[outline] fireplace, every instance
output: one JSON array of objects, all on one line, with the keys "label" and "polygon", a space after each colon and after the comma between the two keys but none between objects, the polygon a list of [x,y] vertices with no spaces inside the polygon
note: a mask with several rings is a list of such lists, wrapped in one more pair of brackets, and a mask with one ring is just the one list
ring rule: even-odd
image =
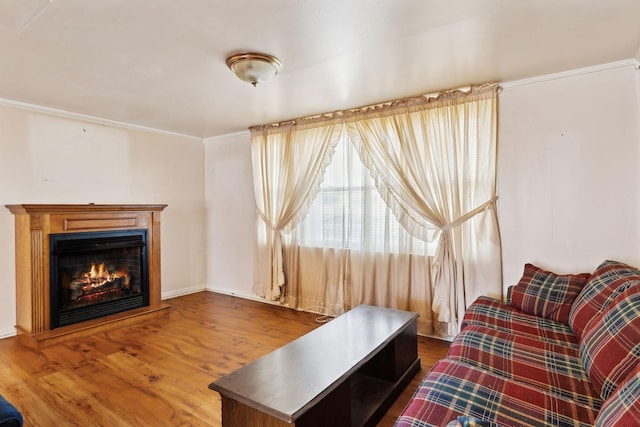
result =
[{"label": "fireplace", "polygon": [[100,205],[96,204],[76,205],[22,204],[6,206],[15,216],[16,262],[16,328],[19,338],[25,345],[34,348],[55,344],[69,337],[87,336],[96,332],[127,325],[152,317],[168,314],[168,305],[162,302],[161,285],[160,225],[161,213],[167,205]]},{"label": "fireplace", "polygon": [[133,230],[50,234],[50,297],[51,329],[149,305],[147,254],[146,248],[147,230]]}]

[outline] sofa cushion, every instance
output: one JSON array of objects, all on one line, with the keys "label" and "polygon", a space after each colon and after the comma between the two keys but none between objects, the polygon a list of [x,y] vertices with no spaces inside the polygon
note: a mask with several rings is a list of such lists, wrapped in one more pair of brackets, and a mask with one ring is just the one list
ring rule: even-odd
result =
[{"label": "sofa cushion", "polygon": [[517,335],[478,325],[470,325],[457,335],[450,346],[447,358],[460,361],[484,369],[509,379],[517,380],[582,403],[599,410],[603,402],[598,393],[594,389],[582,365],[578,350],[549,342],[525,334]]},{"label": "sofa cushion", "polygon": [[578,342],[569,325],[525,313],[509,305],[504,304],[497,300],[486,296],[481,296],[476,299],[466,311],[462,323],[463,330],[468,325],[484,325],[501,331],[532,335],[540,339],[577,349]]},{"label": "sofa cushion", "polygon": [[595,423],[596,427],[614,427],[637,426],[640,421],[640,365],[638,365],[625,381],[604,403],[598,415]]},{"label": "sofa cushion", "polygon": [[640,282],[640,271],[637,269],[620,262],[608,260],[602,263],[594,272],[576,299],[569,313],[569,324],[577,338],[580,338],[591,321],[601,312],[602,312],[615,297],[629,287]]},{"label": "sofa cushion", "polygon": [[505,426],[522,425],[549,426],[593,426],[597,412],[592,408],[547,392],[535,387],[505,378],[487,371],[461,362],[445,359],[438,362],[423,380],[406,408],[396,422],[396,426],[402,427],[413,426],[438,426],[445,425],[451,420],[463,415]]},{"label": "sofa cushion", "polygon": [[528,262],[524,268],[523,276],[518,283],[512,290],[510,297],[510,304],[524,312],[564,323],[568,323],[571,306],[590,276],[590,273],[558,275],[542,269]]},{"label": "sofa cushion", "polygon": [[624,291],[599,315],[594,320],[591,327],[586,331],[580,344],[580,357],[592,383],[603,399],[607,399],[628,376],[632,370],[640,364],[640,285],[636,285]]}]

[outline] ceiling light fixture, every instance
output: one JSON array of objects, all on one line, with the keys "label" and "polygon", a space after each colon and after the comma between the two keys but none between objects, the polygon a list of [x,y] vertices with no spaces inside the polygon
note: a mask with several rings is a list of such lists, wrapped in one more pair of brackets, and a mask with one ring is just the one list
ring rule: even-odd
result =
[{"label": "ceiling light fixture", "polygon": [[226,59],[227,66],[242,80],[251,83],[254,87],[259,83],[263,83],[273,78],[282,68],[282,62],[273,56],[266,54],[249,52],[232,55]]}]

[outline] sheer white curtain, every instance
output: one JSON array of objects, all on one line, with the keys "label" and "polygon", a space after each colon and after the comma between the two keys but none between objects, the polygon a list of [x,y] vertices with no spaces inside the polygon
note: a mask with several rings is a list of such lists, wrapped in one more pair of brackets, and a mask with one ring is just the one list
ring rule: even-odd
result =
[{"label": "sheer white curtain", "polygon": [[324,170],[330,161],[335,146],[343,129],[342,120],[325,120],[304,119],[294,123],[271,125],[251,128],[251,138],[252,162],[257,212],[259,218],[257,226],[258,248],[256,260],[256,272],[253,290],[256,294],[271,300],[284,300],[285,294],[283,290],[285,285],[284,256],[285,234],[291,231],[304,217],[319,188]]},{"label": "sheer white curtain", "polygon": [[359,151],[363,162],[370,170],[382,197],[404,227],[413,235],[429,242],[438,241],[437,250],[430,267],[432,294],[432,309],[437,318],[438,333],[445,335],[456,335],[465,308],[480,294],[501,296],[501,249],[495,205],[495,180],[497,145],[496,129],[497,117],[497,84],[473,88],[467,93],[456,91],[443,93],[436,99],[421,97],[403,100],[379,108],[350,112],[345,115],[349,136]]},{"label": "sheer white curtain", "polygon": [[299,309],[328,310],[336,314],[363,303],[419,312],[419,333],[454,336],[465,309],[478,295],[502,296],[501,251],[495,203],[497,85],[486,85],[465,91],[442,92],[437,98],[420,97],[283,124],[252,128],[252,150],[256,199],[258,211],[258,258],[254,290],[257,294]]},{"label": "sheer white curtain", "polygon": [[332,161],[326,170],[323,182],[307,216],[292,233],[290,249],[295,255],[288,257],[288,280],[298,292],[294,297],[298,308],[329,312],[339,314],[359,304],[368,304],[408,310],[420,313],[418,321],[421,333],[432,333],[430,305],[430,254],[435,249],[408,234],[399,223],[380,195],[367,169],[362,163],[350,140],[345,136],[337,145]]}]

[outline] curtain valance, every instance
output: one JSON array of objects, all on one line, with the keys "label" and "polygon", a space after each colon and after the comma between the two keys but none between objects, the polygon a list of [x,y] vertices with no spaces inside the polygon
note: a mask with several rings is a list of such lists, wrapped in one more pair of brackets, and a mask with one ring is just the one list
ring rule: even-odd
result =
[{"label": "curtain valance", "polygon": [[467,87],[442,91],[437,93],[405,98],[351,109],[338,111],[267,124],[254,126],[249,128],[252,135],[273,134],[287,132],[294,128],[303,129],[374,117],[378,115],[390,116],[400,111],[411,112],[441,107],[445,105],[452,105],[492,98],[502,89],[497,83],[487,83]]},{"label": "curtain valance", "polygon": [[499,85],[495,83],[488,83],[476,86],[471,86],[465,89],[457,89],[445,91],[434,94],[405,98],[389,102],[347,110],[340,112],[345,121],[364,120],[376,117],[386,117],[400,113],[408,113],[430,109],[440,108],[446,106],[457,105],[491,98],[495,97],[500,89]]}]

